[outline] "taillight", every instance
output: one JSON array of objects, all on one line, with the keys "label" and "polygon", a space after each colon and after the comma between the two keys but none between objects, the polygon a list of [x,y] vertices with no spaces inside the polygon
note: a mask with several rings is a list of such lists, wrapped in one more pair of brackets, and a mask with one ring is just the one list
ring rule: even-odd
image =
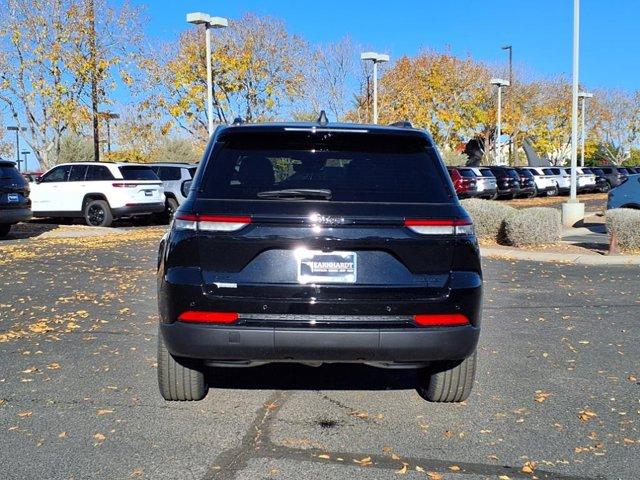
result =
[{"label": "taillight", "polygon": [[116,188],[134,188],[139,186],[138,184],[130,183],[112,183],[112,186]]},{"label": "taillight", "polygon": [[435,327],[440,326],[460,326],[469,325],[469,320],[465,315],[458,313],[452,314],[430,314],[414,315],[413,319],[417,325],[426,327],[431,326]]},{"label": "taillight", "polygon": [[183,313],[178,317],[179,321],[190,323],[224,324],[231,324],[236,322],[239,317],[237,313],[227,312],[190,311],[188,311]]},{"label": "taillight", "polygon": [[192,214],[179,214],[174,218],[173,227],[176,229],[187,230],[230,232],[237,231],[252,223],[251,217],[245,216],[221,216]]},{"label": "taillight", "polygon": [[454,235],[467,236],[475,234],[472,222],[467,219],[406,219],[404,223],[405,226],[416,233],[423,235]]}]

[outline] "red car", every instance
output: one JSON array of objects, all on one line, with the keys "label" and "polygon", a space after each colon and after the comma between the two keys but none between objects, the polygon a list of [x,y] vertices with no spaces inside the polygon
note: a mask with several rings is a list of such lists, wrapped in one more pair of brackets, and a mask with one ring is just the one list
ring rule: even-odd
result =
[{"label": "red car", "polygon": [[475,196],[477,192],[477,184],[476,177],[472,170],[468,169],[461,170],[453,167],[447,167],[448,171],[456,191],[458,198],[467,198]]},{"label": "red car", "polygon": [[43,172],[21,172],[22,176],[28,181],[26,182],[35,182],[37,178],[41,177]]}]

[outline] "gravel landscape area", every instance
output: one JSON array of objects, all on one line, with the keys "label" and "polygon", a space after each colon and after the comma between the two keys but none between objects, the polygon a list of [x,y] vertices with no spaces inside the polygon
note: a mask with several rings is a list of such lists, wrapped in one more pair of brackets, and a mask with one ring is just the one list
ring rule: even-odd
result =
[{"label": "gravel landscape area", "polygon": [[2,479],[137,478],[171,479],[216,478],[303,478],[554,479],[635,479],[640,466],[638,339],[635,328],[640,311],[638,267],[588,267],[485,260],[486,294],[477,381],[470,399],[462,405],[427,405],[414,391],[415,377],[411,372],[333,365],[316,368],[283,365],[216,372],[216,389],[201,403],[167,404],[158,395],[156,379],[156,334],[155,253],[163,229],[152,227],[98,238],[25,240],[0,243],[0,290],[0,444],[3,454],[0,470]]}]

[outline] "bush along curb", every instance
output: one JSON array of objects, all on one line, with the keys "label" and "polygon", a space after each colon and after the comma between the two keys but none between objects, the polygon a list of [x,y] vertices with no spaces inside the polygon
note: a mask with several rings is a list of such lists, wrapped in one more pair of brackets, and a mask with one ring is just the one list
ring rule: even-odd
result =
[{"label": "bush along curb", "polygon": [[612,244],[612,253],[619,248],[622,251],[627,251],[640,250],[640,211],[632,209],[615,209],[606,211],[606,220],[607,230],[611,238]]},{"label": "bush along curb", "polygon": [[505,219],[508,215],[518,211],[513,207],[498,203],[494,201],[477,199],[465,199],[460,202],[473,220],[477,238],[491,240],[499,243],[502,241],[504,224]]},{"label": "bush along curb", "polygon": [[552,208],[538,207],[515,211],[506,216],[504,223],[504,230],[505,240],[507,244],[515,247],[526,246],[537,246],[555,244],[561,242],[562,230],[561,215],[559,211]]}]

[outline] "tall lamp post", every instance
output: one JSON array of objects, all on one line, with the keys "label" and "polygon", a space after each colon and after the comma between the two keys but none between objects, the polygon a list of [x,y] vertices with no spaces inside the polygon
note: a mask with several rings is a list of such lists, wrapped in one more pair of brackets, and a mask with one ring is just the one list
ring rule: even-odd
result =
[{"label": "tall lamp post", "polygon": [[495,146],[496,144],[496,160],[498,165],[503,165],[502,154],[501,135],[502,137],[502,88],[510,86],[510,81],[498,78],[491,79],[491,84],[497,86],[498,97],[497,114],[496,137]]},{"label": "tall lamp post", "polygon": [[[502,46],[502,50],[508,50],[509,54],[509,80],[510,86],[513,86],[513,49],[511,45]],[[509,161],[511,162],[513,158],[513,152],[514,140],[511,136],[509,144]],[[513,98],[513,96],[510,97]]]},{"label": "tall lamp post", "polygon": [[377,52],[365,52],[361,54],[361,60],[366,61],[373,61],[373,123],[376,124],[378,123],[378,71],[377,67],[379,63],[383,63],[391,61],[389,55],[376,53]]},{"label": "tall lamp post", "polygon": [[111,153],[111,143],[110,128],[110,124],[111,120],[115,120],[120,118],[119,114],[107,111],[105,112],[100,112],[100,116],[106,119],[107,133],[107,150],[109,157]]},{"label": "tall lamp post", "polygon": [[228,27],[228,19],[221,17],[214,17],[201,12],[194,12],[186,15],[186,22],[196,25],[205,25],[206,33],[207,76],[207,102],[208,124],[208,132],[210,137],[213,133],[214,128],[213,115],[213,86],[212,75],[211,52],[211,29],[215,29]]},{"label": "tall lamp post", "polygon": [[586,129],[585,125],[586,121],[586,107],[587,99],[593,98],[593,94],[586,92],[579,92],[578,96],[582,101],[581,124],[581,167],[585,167],[585,151]]},{"label": "tall lamp post", "polygon": [[16,158],[19,171],[20,169],[20,165],[21,161],[20,156],[20,147],[19,136],[20,132],[22,132],[27,131],[25,127],[12,126],[8,126],[7,129],[9,131],[15,131],[16,143]]},{"label": "tall lamp post", "polygon": [[577,152],[578,130],[578,106],[579,84],[579,45],[580,23],[580,0],[574,0],[573,37],[573,57],[572,80],[572,122],[571,145],[571,178],[570,199],[562,205],[562,219],[564,227],[570,227],[584,219],[585,207],[583,203],[578,202],[577,197]]},{"label": "tall lamp post", "polygon": [[[32,152],[26,151],[22,151],[21,154],[23,155],[24,169],[25,172],[28,171],[27,156]],[[18,169],[20,170],[20,165],[18,165]]]}]

